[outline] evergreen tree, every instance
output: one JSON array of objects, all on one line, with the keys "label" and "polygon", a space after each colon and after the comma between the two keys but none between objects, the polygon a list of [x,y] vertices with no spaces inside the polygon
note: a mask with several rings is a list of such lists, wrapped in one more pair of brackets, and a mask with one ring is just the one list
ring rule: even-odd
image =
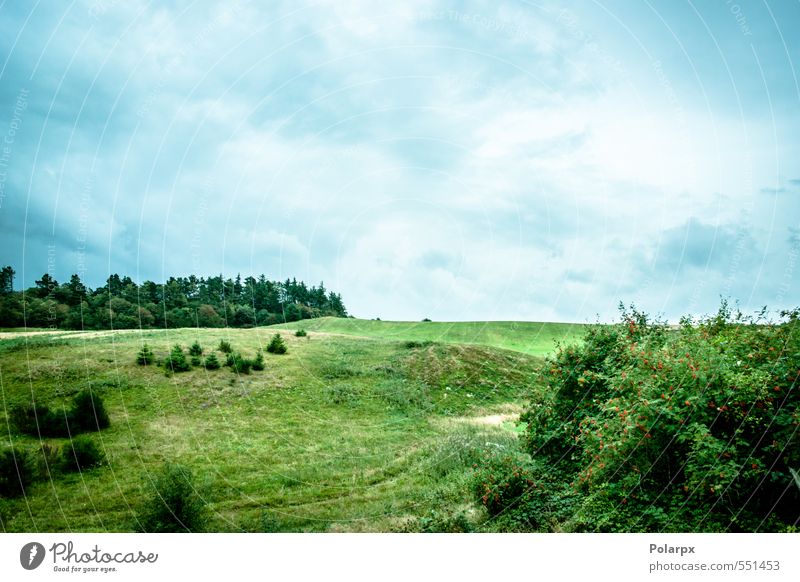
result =
[{"label": "evergreen tree", "polygon": [[252,362],[252,369],[257,371],[261,371],[265,369],[265,364],[263,354],[259,349],[256,356],[256,357]]},{"label": "evergreen tree", "polygon": [[73,306],[78,305],[85,299],[87,291],[78,274],[73,274],[70,278],[69,282],[64,285],[69,291],[69,304]]},{"label": "evergreen tree", "polygon": [[272,338],[266,349],[269,352],[275,354],[283,354],[287,353],[288,349],[286,344],[279,333],[276,333]]},{"label": "evergreen tree", "polygon": [[11,327],[23,326],[64,327],[68,329],[94,329],[208,327],[249,327],[330,315],[347,316],[340,295],[326,289],[323,283],[310,287],[294,278],[280,282],[267,280],[266,276],[226,279],[220,275],[206,278],[188,277],[170,277],[163,285],[148,280],[139,285],[129,277],[111,273],[104,285],[93,290],[87,287],[76,273],[65,284],[59,284],[48,272],[26,291],[14,291],[14,268],[7,266],[0,271],[0,325]]},{"label": "evergreen tree", "polygon": [[10,266],[4,266],[0,272],[0,294],[6,295],[7,294],[11,294],[13,291],[13,281],[15,273],[14,269]]},{"label": "evergreen tree", "polygon": [[152,351],[146,343],[145,343],[137,355],[137,364],[142,365],[149,365],[153,363],[154,359],[154,355]]},{"label": "evergreen tree", "polygon": [[33,290],[33,295],[40,298],[46,297],[58,286],[58,282],[47,273],[45,273],[40,280],[35,280],[35,287]]},{"label": "evergreen tree", "polygon": [[197,340],[190,346],[189,353],[192,356],[201,356],[203,352],[203,348],[202,347]]},{"label": "evergreen tree", "polygon": [[206,370],[215,370],[221,367],[220,363],[215,353],[211,352],[206,358],[204,363]]},{"label": "evergreen tree", "polygon": [[165,368],[168,372],[183,372],[188,371],[192,368],[186,358],[181,346],[176,344],[166,359],[164,364]]}]

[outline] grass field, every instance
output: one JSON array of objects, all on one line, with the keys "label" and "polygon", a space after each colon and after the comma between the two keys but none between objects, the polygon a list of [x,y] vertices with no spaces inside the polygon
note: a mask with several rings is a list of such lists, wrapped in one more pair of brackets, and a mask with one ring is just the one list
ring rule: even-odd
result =
[{"label": "grass field", "polygon": [[[76,333],[47,335],[4,335],[0,341],[0,367],[2,446],[14,445],[38,452],[40,439],[16,434],[3,411],[32,399],[57,406],[88,385],[103,397],[111,417],[111,427],[91,435],[106,453],[107,465],[77,475],[57,472],[32,486],[24,498],[0,499],[0,529],[7,531],[133,531],[148,499],[149,478],[167,461],[191,468],[210,509],[209,531],[396,531],[451,528],[441,517],[457,515],[465,522],[480,523],[482,518],[472,501],[469,480],[472,465],[487,448],[515,447],[515,418],[534,381],[541,355],[552,348],[552,339],[569,337],[577,327],[526,323],[454,324],[432,323],[402,325],[393,322],[323,319],[284,326],[309,330],[303,338],[284,332],[290,353],[281,356],[266,354],[266,370],[240,376],[228,368],[208,372],[203,368],[169,376],[158,366],[137,366],[134,357],[145,340],[162,359],[176,342],[187,346],[197,339],[209,353],[224,338],[248,357],[267,344],[276,329],[196,329]],[[66,439],[43,439],[46,443],[62,447]]]},{"label": "grass field", "polygon": [[552,352],[555,342],[575,342],[582,334],[586,326],[582,324],[527,322],[402,322],[325,317],[317,319],[294,322],[273,327],[293,330],[302,329],[313,331],[383,339],[397,341],[433,341],[446,343],[473,344],[502,348],[539,356]]}]

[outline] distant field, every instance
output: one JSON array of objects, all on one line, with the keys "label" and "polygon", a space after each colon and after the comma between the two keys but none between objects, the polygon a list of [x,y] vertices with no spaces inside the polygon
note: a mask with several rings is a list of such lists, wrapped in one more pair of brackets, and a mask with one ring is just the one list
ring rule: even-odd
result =
[{"label": "distant field", "polygon": [[[112,426],[89,436],[106,452],[107,465],[81,474],[44,473],[23,498],[0,498],[0,531],[136,531],[137,517],[147,504],[149,478],[168,461],[190,467],[211,510],[210,531],[409,531],[449,529],[437,516],[458,515],[471,524],[485,519],[471,499],[470,473],[484,451],[516,446],[518,414],[534,387],[541,358],[490,347],[494,345],[542,354],[574,327],[543,324],[425,324],[326,320],[302,322],[310,333],[304,338],[283,332],[290,352],[282,356],[266,354],[266,370],[240,376],[227,367],[210,372],[201,367],[168,377],[160,366],[138,366],[134,359],[144,340],[162,360],[176,342],[187,348],[196,338],[209,353],[225,338],[248,358],[266,345],[276,329],[194,329],[42,334],[0,333],[0,403],[1,451],[13,445],[37,455],[42,442],[58,449],[68,445],[68,439],[25,437],[8,424],[7,411],[34,399],[57,409],[85,386],[104,398]],[[485,343],[490,345],[437,344],[408,347],[406,339]]]},{"label": "distant field", "polygon": [[512,350],[531,355],[542,356],[552,352],[556,341],[565,342],[577,342],[586,328],[586,324],[576,324],[537,322],[399,322],[326,317],[312,320],[306,320],[273,326],[280,329],[303,329],[310,331],[333,333],[398,341],[430,341],[465,344],[476,344]]}]

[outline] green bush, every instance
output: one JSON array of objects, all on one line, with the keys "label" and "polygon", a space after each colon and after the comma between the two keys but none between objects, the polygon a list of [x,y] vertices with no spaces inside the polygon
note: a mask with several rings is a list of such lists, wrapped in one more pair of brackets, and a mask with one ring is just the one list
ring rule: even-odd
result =
[{"label": "green bush", "polygon": [[166,464],[154,478],[148,478],[148,489],[152,490],[148,501],[139,518],[139,524],[142,531],[149,533],[182,532],[201,532],[205,529],[207,517],[206,502],[197,490],[192,472],[187,468],[177,465]]},{"label": "green bush", "polygon": [[298,337],[307,337],[307,332],[303,329],[299,329],[295,332],[295,336]]},{"label": "green bush", "polygon": [[101,465],[104,461],[104,455],[102,451],[91,438],[83,435],[72,439],[64,445],[61,451],[60,467],[67,472],[76,472],[85,471]]},{"label": "green bush", "polygon": [[67,437],[85,432],[97,431],[110,426],[110,419],[101,397],[88,389],[84,389],[73,398],[70,408],[63,407],[59,410],[53,410],[42,404],[30,404],[12,407],[9,413],[9,421],[20,433],[38,437]]},{"label": "green bush", "polygon": [[221,365],[216,355],[212,351],[205,359],[204,365],[207,370],[213,370],[220,369]]},{"label": "green bush", "polygon": [[167,372],[185,372],[191,370],[190,362],[188,362],[181,346],[176,344],[172,349],[168,357],[165,359],[164,366]]},{"label": "green bush", "polygon": [[404,347],[408,349],[425,348],[435,344],[435,342],[429,340],[423,341],[415,341],[411,340],[404,343]]},{"label": "green bush", "polygon": [[278,354],[283,354],[287,353],[288,349],[286,344],[280,334],[276,333],[272,338],[266,349],[269,353]]},{"label": "green bush", "polygon": [[147,344],[145,343],[137,354],[136,361],[138,365],[151,365],[154,361],[154,354]]},{"label": "green bush", "polygon": [[193,355],[190,359],[191,366],[196,367],[200,367],[203,363],[202,357]]},{"label": "green bush", "polygon": [[69,417],[69,424],[72,434],[77,434],[83,432],[91,432],[100,430],[110,426],[110,419],[103,402],[102,398],[89,389],[85,389],[80,392],[74,397]]},{"label": "green bush", "polygon": [[230,343],[228,341],[224,340],[220,340],[219,347],[218,345],[218,350],[223,353],[228,354],[232,353],[232,347]]},{"label": "green bush", "polygon": [[226,360],[226,366],[230,367],[234,373],[249,374],[252,366],[252,363],[241,355],[242,354],[238,352],[234,354],[229,354]]},{"label": "green bush", "polygon": [[560,503],[572,495],[574,516],[561,516],[561,527],[578,531],[781,531],[797,521],[800,492],[790,472],[800,465],[800,390],[800,320],[790,312],[778,323],[732,313],[725,302],[716,316],[695,322],[685,317],[680,328],[673,330],[635,310],[622,310],[622,323],[589,329],[581,345],[563,347],[544,364],[538,393],[521,419],[527,422],[526,449],[536,459],[548,465],[549,473],[558,477]]},{"label": "green bush", "polygon": [[529,503],[531,494],[536,487],[536,480],[528,459],[518,454],[499,454],[486,453],[475,474],[473,484],[474,493],[491,517],[496,517],[502,513]]},{"label": "green bush", "polygon": [[190,346],[189,351],[189,355],[191,356],[195,356],[200,357],[203,353],[203,349],[201,345],[200,345],[198,341],[196,341]]},{"label": "green bush", "polygon": [[36,475],[36,464],[33,456],[28,450],[17,447],[0,450],[0,497],[13,497],[24,495],[30,485],[34,482]]},{"label": "green bush", "polygon": [[492,451],[484,454],[484,458],[474,465],[473,492],[479,504],[485,508],[491,519],[491,528],[503,531],[553,531],[554,525],[567,519],[575,513],[576,498],[569,485],[558,481],[547,466],[535,463],[527,454],[511,451]]},{"label": "green bush", "polygon": [[63,408],[59,411],[51,410],[47,405],[31,403],[33,404],[20,405],[11,407],[9,414],[10,423],[20,433],[32,436],[51,437],[67,437],[70,433],[69,422],[70,412]]},{"label": "green bush", "polygon": [[252,369],[256,371],[263,371],[265,368],[265,363],[263,353],[259,349],[255,358],[251,362]]}]

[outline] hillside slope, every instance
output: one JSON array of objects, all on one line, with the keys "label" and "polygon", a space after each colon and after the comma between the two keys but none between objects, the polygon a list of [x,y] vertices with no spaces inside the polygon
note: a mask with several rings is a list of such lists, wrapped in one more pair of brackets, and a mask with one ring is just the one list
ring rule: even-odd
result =
[{"label": "hillside slope", "polygon": [[509,349],[531,355],[542,356],[552,352],[556,341],[567,342],[577,342],[582,335],[586,325],[582,324],[539,322],[401,322],[329,317],[325,317],[271,326],[277,329],[287,329],[292,330],[303,329],[310,331],[333,333],[398,341],[433,341],[446,343],[473,344]]},{"label": "hillside slope", "polygon": [[[136,531],[139,516],[148,506],[150,479],[168,462],[191,468],[210,510],[208,531],[417,531],[421,528],[449,529],[449,524],[429,523],[430,514],[452,515],[464,510],[469,522],[480,517],[470,500],[469,473],[484,451],[515,445],[514,419],[535,382],[541,359],[510,351],[477,345],[415,344],[310,332],[306,338],[283,333],[289,350],[285,356],[265,355],[265,370],[242,375],[225,368],[211,371],[197,366],[188,372],[166,375],[163,367],[136,365],[136,355],[145,340],[159,361],[163,361],[175,343],[187,347],[196,340],[224,361],[225,355],[215,349],[223,339],[248,358],[268,343],[275,329],[193,329],[79,333],[58,337],[37,335],[0,338],[0,371],[4,385],[0,397],[1,453],[13,446],[32,454],[40,467],[37,481],[26,490],[24,497],[0,498],[0,531]],[[15,407],[37,402],[58,410],[86,387],[104,400],[112,426],[89,436],[107,458],[103,466],[80,473],[63,473],[50,455],[50,470],[43,463],[42,443],[51,452],[69,447],[69,439],[22,435],[8,418]]]}]

